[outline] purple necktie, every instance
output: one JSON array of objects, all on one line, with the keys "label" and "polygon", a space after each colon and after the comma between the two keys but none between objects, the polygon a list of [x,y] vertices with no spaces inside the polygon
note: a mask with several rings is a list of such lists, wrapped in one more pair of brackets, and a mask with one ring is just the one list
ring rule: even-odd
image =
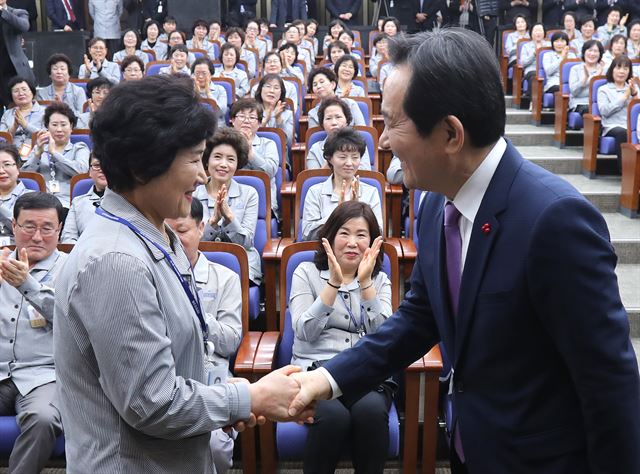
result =
[{"label": "purple necktie", "polygon": [[[446,247],[446,253],[447,275],[450,301],[454,322],[457,316],[461,276],[462,240],[458,222],[461,214],[450,200],[445,206],[444,228]],[[464,464],[465,460],[460,433],[459,425],[456,421],[456,426],[454,426],[454,447],[461,462]]]}]

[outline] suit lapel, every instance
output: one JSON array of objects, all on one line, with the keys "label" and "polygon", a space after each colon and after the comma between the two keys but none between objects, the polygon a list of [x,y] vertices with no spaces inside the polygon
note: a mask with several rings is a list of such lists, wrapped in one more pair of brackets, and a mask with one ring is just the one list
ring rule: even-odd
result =
[{"label": "suit lapel", "polygon": [[465,340],[473,323],[472,318],[479,289],[488,264],[493,246],[500,233],[500,227],[499,214],[506,208],[509,191],[518,169],[522,163],[522,158],[512,145],[508,142],[507,148],[486,191],[474,222],[472,230],[461,282],[458,312],[456,320],[455,345],[455,354],[454,359],[456,367],[460,359],[462,350],[465,346]]}]

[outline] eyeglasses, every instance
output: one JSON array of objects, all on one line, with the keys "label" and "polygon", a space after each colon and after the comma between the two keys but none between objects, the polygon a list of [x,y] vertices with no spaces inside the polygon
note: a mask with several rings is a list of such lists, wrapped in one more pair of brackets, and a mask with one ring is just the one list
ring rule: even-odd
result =
[{"label": "eyeglasses", "polygon": [[243,122],[253,122],[258,121],[258,117],[256,116],[250,116],[239,114],[235,116],[235,119],[237,119]]},{"label": "eyeglasses", "polygon": [[95,171],[101,171],[101,165],[95,163],[90,165],[90,168]]},{"label": "eyeglasses", "polygon": [[10,169],[15,168],[17,167],[16,163],[12,162],[7,162],[3,163],[0,163],[0,169],[4,169],[6,170]]},{"label": "eyeglasses", "polygon": [[22,225],[16,223],[16,226],[22,229],[23,232],[29,236],[33,236],[38,231],[40,231],[41,236],[46,237],[52,236],[59,230],[59,226],[56,227],[47,225],[41,227],[31,224]]},{"label": "eyeglasses", "polygon": [[131,68],[132,67],[128,67],[124,69],[125,72],[130,73],[141,73],[142,71],[139,67]]}]

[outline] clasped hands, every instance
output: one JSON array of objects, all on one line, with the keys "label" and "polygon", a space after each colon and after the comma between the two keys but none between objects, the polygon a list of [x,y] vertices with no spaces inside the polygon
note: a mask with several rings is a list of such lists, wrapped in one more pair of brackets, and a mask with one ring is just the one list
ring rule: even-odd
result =
[{"label": "clasped hands", "polygon": [[[277,421],[294,421],[300,423],[312,423],[315,410],[315,400],[329,399],[332,392],[328,379],[320,371],[302,372],[300,367],[289,365],[271,372],[254,383],[248,385],[251,397],[251,415],[249,419],[236,422],[233,426],[238,432],[258,424],[264,424],[266,420]],[[244,379],[230,379],[229,382],[240,383],[249,383]]]}]

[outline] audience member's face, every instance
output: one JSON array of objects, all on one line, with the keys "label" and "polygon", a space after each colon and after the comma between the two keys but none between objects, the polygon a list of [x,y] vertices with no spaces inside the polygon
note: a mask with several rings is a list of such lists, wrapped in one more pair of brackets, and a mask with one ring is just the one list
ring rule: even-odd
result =
[{"label": "audience member's face", "polygon": [[296,59],[296,54],[293,48],[292,47],[288,47],[282,51],[286,61],[286,64],[289,66],[293,65]]},{"label": "audience member's face", "polygon": [[518,32],[522,32],[526,31],[527,27],[527,23],[525,19],[521,17],[518,17],[515,22],[515,27]]},{"label": "audience member's face", "polygon": [[221,31],[221,27],[219,23],[215,22],[209,25],[209,38],[212,40],[216,40],[219,38]]},{"label": "audience member's face", "polygon": [[184,44],[184,41],[180,32],[175,31],[177,32],[172,32],[168,37],[168,43],[169,47],[172,47],[178,44]]},{"label": "audience member's face", "polygon": [[233,127],[237,129],[242,132],[245,137],[250,138],[254,137],[257,131],[260,126],[260,122],[256,111],[252,109],[244,109],[239,111],[235,117],[231,119]]},{"label": "audience member's face", "polygon": [[345,81],[351,81],[353,78],[356,70],[352,61],[344,61],[336,72],[340,80]]},{"label": "audience member's face", "polygon": [[196,37],[200,40],[202,40],[206,37],[208,30],[207,32],[207,27],[206,27],[202,25],[199,25],[195,27],[193,32],[195,37]]},{"label": "audience member's face", "polygon": [[330,30],[331,36],[332,38],[337,39],[342,31],[343,31],[343,27],[338,23],[334,25],[333,25]]},{"label": "audience member's face", "polygon": [[33,94],[29,86],[26,82],[19,82],[12,87],[11,91],[12,99],[14,103],[17,107],[23,107],[32,103],[34,98]]},{"label": "audience member's face", "polygon": [[101,106],[104,100],[110,92],[110,88],[105,86],[100,86],[92,90],[91,98],[94,105],[98,108]]},{"label": "audience member's face", "polygon": [[70,120],[66,115],[59,113],[53,113],[49,119],[48,130],[51,136],[57,145],[62,144],[66,145],[69,141],[72,130],[72,126]]},{"label": "audience member's face", "polygon": [[388,44],[386,39],[381,39],[383,40],[378,41],[376,45],[376,49],[379,54],[384,57],[386,57],[388,50],[387,48]]},{"label": "audience member's face", "polygon": [[544,29],[541,25],[537,25],[533,27],[531,34],[532,39],[536,41],[541,41],[544,39],[545,33]]},{"label": "audience member's face", "polygon": [[177,26],[175,22],[171,21],[172,22],[166,22],[163,24],[163,28],[164,32],[168,35],[172,32],[176,30]]},{"label": "audience member's face", "polygon": [[260,35],[263,36],[268,34],[269,32],[269,28],[268,24],[264,23],[261,23],[260,26]]},{"label": "audience member's face", "polygon": [[324,130],[328,133],[335,130],[343,128],[347,125],[347,120],[343,110],[339,105],[331,105],[326,108],[324,113],[324,117],[322,125]]},{"label": "audience member's face", "polygon": [[136,62],[132,62],[125,68],[123,72],[123,76],[126,81],[136,80],[140,80],[143,76],[143,72],[141,66]]},{"label": "audience member's face", "polygon": [[225,68],[234,68],[236,64],[237,60],[236,53],[235,49],[231,48],[229,48],[224,51],[222,55],[222,63]]},{"label": "audience member's face", "polygon": [[51,255],[57,246],[60,227],[58,216],[56,209],[52,208],[48,209],[21,209],[18,216],[13,222],[13,229],[17,249],[26,248],[28,255],[29,263],[33,264],[45,259]]},{"label": "audience member's face", "polygon": [[611,53],[615,56],[625,53],[626,49],[626,41],[623,39],[625,38],[621,38],[611,43]]},{"label": "audience member's face", "polygon": [[292,43],[296,44],[299,42],[300,38],[299,30],[294,26],[290,26],[292,27],[289,27],[285,34],[285,40]]},{"label": "audience member's face", "polygon": [[274,79],[268,80],[270,81],[265,82],[261,90],[261,97],[263,102],[270,105],[275,105],[279,101],[281,97],[281,93],[282,89],[279,81]]},{"label": "audience member's face", "polygon": [[253,42],[256,38],[258,34],[259,30],[258,24],[253,21],[251,21],[247,24],[246,29],[246,38],[250,40],[249,41]]},{"label": "audience member's face", "polygon": [[124,35],[123,40],[123,42],[126,48],[135,48],[137,45],[137,37],[135,33],[131,31],[129,31]]},{"label": "audience member's face", "polygon": [[614,82],[619,83],[624,83],[626,82],[629,75],[629,67],[626,65],[618,65],[614,67],[613,72],[613,76]]},{"label": "audience member's face", "polygon": [[574,30],[576,25],[575,20],[572,15],[566,15],[564,19],[564,29],[568,31],[572,31]]},{"label": "audience member's face", "polygon": [[300,38],[304,37],[305,33],[306,33],[306,29],[304,24],[297,24],[296,27],[298,30],[299,36]]},{"label": "audience member's face", "polygon": [[562,52],[562,51],[567,45],[567,41],[563,38],[557,38],[553,43],[553,49],[558,53]]},{"label": "audience member's face", "polygon": [[102,61],[104,60],[106,56],[108,51],[105,43],[101,41],[98,41],[92,45],[89,49],[90,54],[93,60]]},{"label": "audience member's face", "polygon": [[597,45],[593,45],[585,51],[585,53],[584,58],[586,63],[590,65],[595,65],[601,59],[600,55],[600,51]]},{"label": "audience member's face", "polygon": [[19,169],[13,158],[9,153],[0,150],[0,189],[5,195],[16,187],[18,178]]},{"label": "audience member's face", "polygon": [[385,20],[384,18],[380,18],[377,23],[377,27],[378,31],[383,32],[383,28]]},{"label": "audience member's face", "polygon": [[393,21],[389,21],[384,24],[384,27],[383,32],[387,34],[389,36],[394,36],[398,33],[398,29],[396,25]]},{"label": "audience member's face", "polygon": [[199,224],[190,216],[173,219],[166,219],[165,222],[177,235],[181,242],[189,259],[195,258],[197,254],[199,243],[204,231],[204,223],[202,220]]},{"label": "audience member's face", "polygon": [[339,37],[339,41],[341,41],[347,45],[350,50],[352,49],[353,45],[353,40],[349,34],[345,32],[343,32]]},{"label": "audience member's face", "polygon": [[330,81],[328,77],[321,73],[315,76],[312,82],[313,93],[318,97],[322,99],[323,98],[333,96],[336,86],[336,82]]},{"label": "audience member's face", "polygon": [[174,51],[173,55],[172,53],[171,61],[175,69],[179,70],[185,67],[187,63],[188,59],[188,54],[183,51]]},{"label": "audience member's face", "polygon": [[361,157],[360,153],[356,150],[338,150],[330,158],[331,164],[333,168],[333,172],[336,179],[336,184],[340,184],[342,180],[351,180],[355,175],[360,165]]},{"label": "audience member's face", "polygon": [[346,54],[344,50],[342,48],[338,47],[332,47],[330,51],[330,58],[332,63],[335,64],[339,58]]},{"label": "audience member's face", "polygon": [[201,88],[206,87],[209,85],[211,78],[211,74],[209,68],[206,64],[197,64],[194,69],[193,74],[197,84]]},{"label": "audience member's face", "polygon": [[67,63],[63,61],[60,61],[55,63],[51,66],[51,70],[50,77],[53,82],[60,84],[68,82],[70,77],[69,71]]},{"label": "audience member's face", "polygon": [[231,145],[225,144],[220,144],[213,149],[208,164],[208,171],[211,179],[221,184],[228,184],[237,170],[238,162],[237,154],[235,150]]},{"label": "audience member's face", "polygon": [[348,270],[357,269],[364,256],[365,251],[369,247],[371,238],[368,223],[363,217],[348,219],[340,228],[337,233],[332,244],[332,249],[340,267],[344,270]]},{"label": "audience member's face", "polygon": [[586,40],[591,39],[595,31],[595,26],[593,22],[594,21],[587,21],[581,25],[581,29],[580,29],[584,39]]},{"label": "audience member's face", "polygon": [[279,74],[282,69],[282,64],[280,58],[277,54],[273,54],[268,56],[267,57],[264,64],[265,74]]},{"label": "audience member's face", "polygon": [[618,25],[620,21],[620,14],[619,12],[614,10],[609,13],[607,17],[607,23],[610,25]]},{"label": "audience member's face", "polygon": [[147,28],[147,37],[148,41],[152,42],[156,41],[159,35],[159,30],[157,26],[158,25],[152,24]]},{"label": "audience member's face", "polygon": [[317,31],[317,27],[315,23],[308,23],[310,24],[306,25],[306,35],[309,39],[310,38],[314,37]]},{"label": "audience member's face", "polygon": [[631,27],[631,28],[629,32],[629,37],[632,41],[637,42],[640,40],[640,24],[636,24]]},{"label": "audience member's face", "polygon": [[103,191],[107,185],[107,181],[100,164],[100,160],[96,158],[91,158],[89,173],[90,178],[93,180],[95,186],[98,191]]},{"label": "audience member's face", "polygon": [[238,48],[242,48],[242,37],[237,33],[233,33],[226,38],[229,43]]}]

